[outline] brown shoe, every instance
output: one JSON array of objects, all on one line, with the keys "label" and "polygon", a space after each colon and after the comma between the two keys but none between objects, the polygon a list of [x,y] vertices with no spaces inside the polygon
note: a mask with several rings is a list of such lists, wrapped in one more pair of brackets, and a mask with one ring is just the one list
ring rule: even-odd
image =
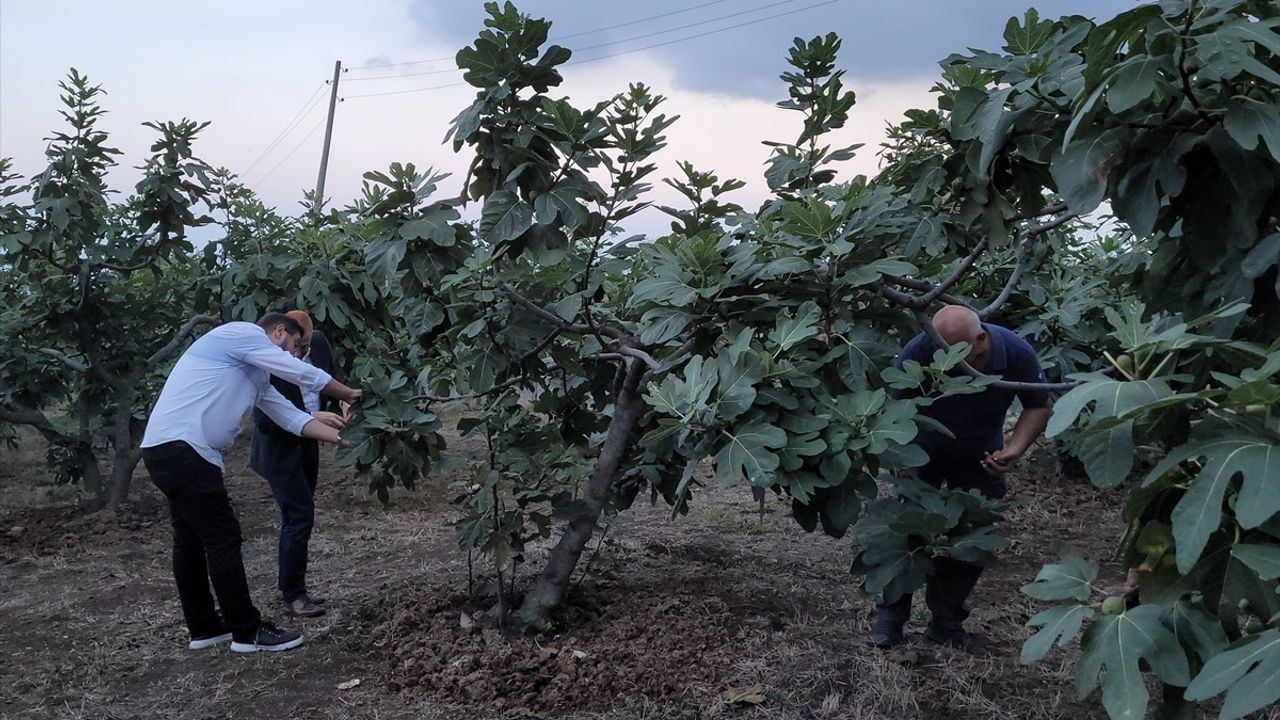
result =
[{"label": "brown shoe", "polygon": [[303,597],[286,603],[287,613],[292,616],[305,618],[321,616],[325,614],[325,610],[315,604],[309,598]]}]

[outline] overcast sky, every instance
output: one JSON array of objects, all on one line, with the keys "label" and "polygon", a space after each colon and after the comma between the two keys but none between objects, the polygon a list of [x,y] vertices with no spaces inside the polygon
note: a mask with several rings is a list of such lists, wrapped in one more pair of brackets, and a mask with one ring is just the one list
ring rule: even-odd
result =
[{"label": "overcast sky", "polygon": [[[482,28],[482,3],[477,0],[254,1],[238,0],[0,0],[0,155],[14,158],[18,171],[29,174],[42,169],[44,139],[60,123],[57,83],[73,65],[105,88],[108,117],[101,123],[124,154],[111,182],[120,189],[130,189],[153,134],[141,122],[185,118],[213,122],[196,143],[199,157],[239,173],[270,204],[292,213],[303,190],[315,185],[328,97],[324,85],[337,59],[352,69],[341,78],[326,195],[343,205],[358,193],[361,173],[400,160],[461,174],[468,161],[441,144],[449,120],[474,97],[469,87],[444,87],[461,79],[450,58]],[[751,183],[732,198],[749,206],[763,198],[762,164],[769,152],[759,141],[794,138],[798,115],[772,106],[784,94],[778,77],[793,38],[835,31],[845,40],[839,62],[859,99],[850,123],[833,141],[867,143],[844,173],[873,173],[885,123],[899,120],[906,108],[933,105],[928,89],[938,77],[937,60],[967,47],[998,48],[1006,19],[1027,9],[1026,0],[895,0],[717,0],[622,2],[603,0],[524,0],[521,11],[553,20],[552,38],[576,51],[560,93],[585,106],[625,89],[628,81],[642,81],[669,98],[667,113],[681,115],[661,160],[665,170],[681,159]],[[1104,19],[1135,4],[1127,0],[1054,0],[1035,3],[1043,18],[1071,13]],[[631,229],[652,232],[666,223],[650,217]],[[674,203],[670,192],[659,186],[654,199]],[[383,68],[362,66],[434,60]],[[290,132],[271,145],[302,111]]]}]

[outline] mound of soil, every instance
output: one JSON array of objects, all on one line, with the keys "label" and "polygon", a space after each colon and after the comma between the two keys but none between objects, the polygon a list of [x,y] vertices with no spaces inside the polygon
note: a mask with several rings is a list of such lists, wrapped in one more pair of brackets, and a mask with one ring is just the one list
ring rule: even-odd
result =
[{"label": "mound of soil", "polygon": [[42,556],[74,551],[81,547],[99,548],[124,543],[135,543],[138,533],[148,533],[162,529],[167,530],[167,520],[163,504],[155,498],[146,498],[123,506],[113,513],[86,513],[76,508],[54,507],[24,509],[0,515],[0,561],[12,561],[27,555]]},{"label": "mound of soil", "polygon": [[733,665],[782,625],[767,597],[737,595],[712,587],[699,577],[641,586],[607,582],[579,588],[565,608],[564,633],[530,637],[507,637],[481,614],[475,615],[465,595],[449,595],[425,586],[366,611],[366,628],[389,689],[425,695],[435,700],[509,711],[598,710],[619,706],[629,699],[666,701],[713,693],[728,686]]}]

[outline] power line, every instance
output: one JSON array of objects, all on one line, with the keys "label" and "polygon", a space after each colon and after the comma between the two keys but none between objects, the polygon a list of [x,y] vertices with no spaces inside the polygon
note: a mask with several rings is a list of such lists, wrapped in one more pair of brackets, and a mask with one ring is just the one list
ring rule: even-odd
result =
[{"label": "power line", "polygon": [[[567,34],[552,38],[552,42],[557,42],[564,39],[583,36],[638,24],[694,11],[702,8],[724,3],[729,0],[710,0],[709,2],[705,2],[680,9],[604,27]],[[432,63],[455,60],[455,55],[406,62],[378,64],[348,68],[348,70],[360,70]]]},{"label": "power line", "polygon": [[[565,62],[564,66],[576,65],[608,59],[697,39],[799,13],[840,2],[842,0],[825,0],[810,5],[763,17],[670,40],[608,54]],[[466,85],[465,81],[446,84],[401,90],[345,96],[344,99],[415,93]],[[600,47],[632,41],[638,38],[633,38],[610,43],[594,47]],[[763,6],[755,10],[766,9],[771,6]],[[793,2],[796,0],[785,0],[785,2]],[[740,15],[752,11],[743,11]],[[668,32],[682,28],[676,28]]]},{"label": "power line", "polygon": [[287,160],[303,146],[306,142],[326,121],[327,117],[321,117],[320,119],[294,147],[264,175],[257,180],[254,184],[259,185],[264,182],[269,177]]},{"label": "power line", "polygon": [[[765,5],[666,29],[656,31],[636,36],[583,47],[575,48],[575,52],[591,50],[622,44],[726,20],[797,2],[799,0],[778,0]],[[456,68],[441,69],[410,73],[393,74],[370,77],[348,79],[348,82],[385,80],[390,79],[445,74],[459,72]],[[630,23],[625,23],[614,27],[631,24],[640,21],[634,21]],[[580,35],[589,33],[577,33]]]},{"label": "power line", "polygon": [[585,51],[638,40],[709,24],[723,20],[739,17],[783,5],[794,3],[799,0],[778,0],[778,1],[754,8],[676,27],[652,32],[620,40],[607,42],[574,49],[578,51]]},{"label": "power line", "polygon": [[347,78],[346,82],[371,81],[410,77],[424,76],[442,74],[453,73],[458,71],[456,67],[447,68],[427,71],[366,77]]},{"label": "power line", "polygon": [[792,10],[704,32],[667,41],[652,44],[637,48],[599,56],[566,62],[564,66],[583,64],[666,46],[697,39],[748,26],[840,2],[842,0],[825,0],[820,2]]},{"label": "power line", "polygon": [[328,85],[327,80],[319,85],[297,113],[279,134],[275,137],[255,160],[241,173],[241,177],[247,176],[297,125],[305,115],[313,109],[321,96],[321,91]]},{"label": "power line", "polygon": [[434,90],[463,86],[469,83],[459,81],[451,83],[426,87],[400,90],[358,94],[343,96],[343,100],[360,98],[402,94],[424,92]]}]

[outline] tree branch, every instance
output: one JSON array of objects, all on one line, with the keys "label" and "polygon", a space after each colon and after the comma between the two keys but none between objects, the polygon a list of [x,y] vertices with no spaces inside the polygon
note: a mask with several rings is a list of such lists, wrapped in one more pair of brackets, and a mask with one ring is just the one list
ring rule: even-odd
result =
[{"label": "tree branch", "polygon": [[[588,325],[571,323],[531,301],[520,294],[513,288],[505,283],[499,281],[499,289],[515,302],[545,321],[567,332],[584,335],[595,334],[595,329]],[[625,339],[629,337],[626,333],[606,325],[602,325],[598,329],[601,334],[617,340]]]},{"label": "tree branch", "polygon": [[[890,275],[884,275],[885,280],[904,288],[927,293],[934,289],[934,285],[926,280]],[[972,307],[973,301],[944,292],[935,298],[945,303]]]},{"label": "tree branch", "polygon": [[980,319],[986,320],[993,314],[998,311],[1009,298],[1020,281],[1025,268],[1029,265],[1034,246],[1032,237],[1028,237],[1024,243],[1014,268],[1002,289],[995,299],[978,312]]},{"label": "tree branch", "polygon": [[915,311],[919,311],[927,308],[928,304],[920,301],[919,297],[890,287],[886,284],[884,279],[875,282],[872,286],[879,295],[902,307]]},{"label": "tree branch", "polygon": [[125,265],[103,261],[94,264],[103,268],[118,272],[129,273],[144,269],[153,263],[151,261],[140,261],[137,263]]},{"label": "tree branch", "polygon": [[0,422],[5,422],[17,425],[27,425],[34,428],[51,443],[61,443],[65,444],[74,442],[78,439],[59,430],[58,430],[44,414],[38,410],[27,408],[13,408],[0,406]]},{"label": "tree branch", "polygon": [[972,252],[968,255],[939,283],[919,298],[927,305],[941,297],[963,277],[986,249],[989,243],[989,238],[984,237],[975,247]]},{"label": "tree branch", "polygon": [[616,350],[619,354],[637,359],[643,362],[650,368],[656,371],[660,366],[658,362],[648,353],[642,350],[630,346],[622,342],[616,342]]},{"label": "tree branch", "polygon": [[[1035,383],[1007,381],[997,379],[990,383],[989,387],[1017,391],[1065,392],[1084,383],[1078,381],[1061,383]],[[918,327],[931,341],[937,348],[947,351],[952,347],[939,333],[922,311],[913,308],[912,313]],[[980,379],[990,379],[996,377],[983,373],[975,368],[963,359],[957,367],[963,372],[972,377]]]},{"label": "tree branch", "polygon": [[1062,214],[1058,217],[1040,224],[1034,225],[1027,229],[1027,234],[1028,238],[1033,238],[1049,230],[1054,229],[1079,216],[1078,212],[1073,211]]},{"label": "tree branch", "polygon": [[696,339],[690,339],[678,348],[671,354],[664,358],[657,367],[652,367],[642,376],[639,387],[643,388],[647,387],[648,383],[657,375],[667,372],[674,368],[686,356],[691,353],[696,344]]},{"label": "tree branch", "polygon": [[59,362],[66,367],[77,373],[86,373],[90,370],[85,363],[74,359],[64,353],[52,348],[41,348],[37,352],[42,355],[49,357]]},{"label": "tree branch", "polygon": [[1047,206],[1038,211],[1024,215],[1018,215],[1010,218],[1010,222],[1020,222],[1034,218],[1057,214],[1069,208],[1065,202],[1059,202]]},{"label": "tree branch", "polygon": [[979,312],[979,317],[985,320],[1000,309],[1012,294],[1026,269],[1030,264],[1035,246],[1034,242],[1038,236],[1064,224],[1077,216],[1076,212],[1068,212],[1052,220],[1030,227],[1027,231],[1020,254],[1013,271],[998,296]]},{"label": "tree branch", "polygon": [[205,324],[216,325],[221,322],[218,318],[207,315],[196,315],[184,323],[179,329],[169,343],[158,350],[147,359],[145,366],[149,369],[164,361],[174,353],[194,330],[199,325]]},{"label": "tree branch", "polygon": [[410,401],[445,402],[450,402],[475,399],[491,395],[521,383],[527,379],[522,375],[518,375],[507,380],[484,391],[455,396],[439,396],[428,394],[417,395],[412,397]]}]

